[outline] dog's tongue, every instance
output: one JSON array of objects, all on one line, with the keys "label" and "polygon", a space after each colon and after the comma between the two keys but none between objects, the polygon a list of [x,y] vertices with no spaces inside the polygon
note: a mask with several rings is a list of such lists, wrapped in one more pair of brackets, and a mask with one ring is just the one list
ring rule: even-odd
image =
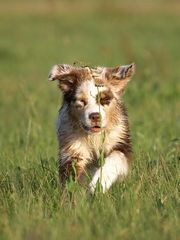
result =
[{"label": "dog's tongue", "polygon": [[101,128],[97,126],[98,127],[92,127],[91,130],[93,132],[100,132],[101,130]]}]

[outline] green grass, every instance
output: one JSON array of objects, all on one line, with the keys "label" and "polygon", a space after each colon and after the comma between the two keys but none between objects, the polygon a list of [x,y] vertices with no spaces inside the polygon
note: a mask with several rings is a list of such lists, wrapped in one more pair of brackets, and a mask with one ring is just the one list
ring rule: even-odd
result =
[{"label": "green grass", "polygon": [[[106,1],[85,3],[77,7],[78,1],[72,7],[71,2],[66,3],[63,10],[52,9],[48,12],[45,7],[48,1],[39,1],[38,10],[30,11],[17,1],[17,10],[13,11],[7,1],[2,3],[0,18],[0,128],[0,239],[113,239],[178,239],[180,235],[180,196],[179,192],[180,180],[180,87],[179,79],[180,73],[179,41],[180,37],[180,25],[178,7],[178,0],[167,6],[168,1],[148,2],[153,4],[153,8],[147,8],[145,3],[139,8],[129,2],[122,1],[125,7],[114,0],[111,5]],[[124,97],[129,110],[129,115],[134,151],[134,160],[130,174],[124,182],[115,184],[107,194],[90,197],[84,188],[77,186],[70,187],[71,194],[60,192],[58,183],[57,160],[57,144],[55,132],[55,119],[61,100],[61,96],[55,84],[47,81],[48,72],[54,63],[71,63],[78,61],[93,65],[115,66],[121,64],[135,62],[137,67],[136,75],[129,84],[127,91]]]}]

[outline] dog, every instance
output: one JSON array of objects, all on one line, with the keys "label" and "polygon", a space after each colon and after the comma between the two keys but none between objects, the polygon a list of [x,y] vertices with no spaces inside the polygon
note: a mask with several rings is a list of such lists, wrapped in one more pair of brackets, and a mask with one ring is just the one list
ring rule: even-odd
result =
[{"label": "dog", "polygon": [[[106,192],[114,182],[125,177],[128,173],[130,162],[132,155],[132,147],[129,129],[127,110],[122,100],[122,96],[127,84],[135,72],[135,64],[119,66],[114,68],[100,67],[87,67],[89,66],[80,67],[63,64],[59,64],[52,67],[49,76],[50,81],[57,80],[59,87],[63,94],[63,102],[58,114],[57,123],[57,134],[59,145],[59,172],[60,180],[63,184],[75,171],[76,178],[81,182],[86,174],[88,168],[93,175],[89,184],[89,189],[91,193],[95,192],[99,180],[103,191]],[[104,162],[102,167],[98,163],[103,150]]]}]

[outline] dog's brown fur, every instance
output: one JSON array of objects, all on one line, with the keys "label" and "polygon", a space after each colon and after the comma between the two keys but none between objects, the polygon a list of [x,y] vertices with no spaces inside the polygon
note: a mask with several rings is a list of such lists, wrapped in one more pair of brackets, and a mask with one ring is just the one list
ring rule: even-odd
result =
[{"label": "dog's brown fur", "polygon": [[[105,134],[104,144],[103,142],[105,159],[107,158],[109,169],[111,168],[111,160],[114,165],[114,169],[111,173],[104,174],[105,178],[109,174],[109,178],[115,179],[121,175],[127,175],[128,163],[131,156],[132,150],[130,138],[127,111],[121,99],[121,96],[129,80],[134,73],[134,64],[125,66],[121,66],[116,68],[106,68],[100,67],[96,68],[82,67],[75,67],[68,65],[55,65],[52,70],[49,76],[49,80],[58,80],[59,87],[63,93],[63,104],[59,112],[57,126],[57,132],[60,149],[59,151],[60,175],[61,182],[64,182],[74,172],[72,168],[76,168],[76,177],[79,179],[83,174],[86,168],[91,165],[96,167],[102,148],[102,136],[96,133],[101,124],[99,119],[101,118],[102,124],[104,123],[102,130]],[[114,181],[104,180],[104,190],[108,189]],[[91,112],[97,115],[100,110],[99,118],[96,117],[90,118]],[[91,184],[91,191],[94,191],[95,186]],[[113,175],[116,171],[117,168],[117,177]],[[100,105],[99,111],[97,110],[99,105]],[[87,113],[89,114],[87,118]]]}]

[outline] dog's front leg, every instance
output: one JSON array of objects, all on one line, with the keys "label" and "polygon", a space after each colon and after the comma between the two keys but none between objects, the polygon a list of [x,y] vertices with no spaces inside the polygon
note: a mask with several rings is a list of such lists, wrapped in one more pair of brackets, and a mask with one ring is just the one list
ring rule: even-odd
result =
[{"label": "dog's front leg", "polygon": [[102,185],[103,192],[104,192],[109,189],[114,182],[120,177],[126,176],[128,172],[128,160],[125,155],[121,152],[117,151],[113,151],[109,156],[105,158],[105,162],[103,166],[102,167],[102,177],[101,174],[101,169],[99,168],[95,173],[89,186],[90,188],[91,193],[95,193],[93,192],[95,191],[97,182],[101,180],[100,184]]},{"label": "dog's front leg", "polygon": [[86,161],[84,159],[80,158],[74,158],[76,157],[66,160],[68,161],[63,162],[60,160],[59,168],[59,172],[60,182],[64,185],[66,181],[71,176],[74,181],[78,180],[81,176],[84,171],[84,169]]}]

